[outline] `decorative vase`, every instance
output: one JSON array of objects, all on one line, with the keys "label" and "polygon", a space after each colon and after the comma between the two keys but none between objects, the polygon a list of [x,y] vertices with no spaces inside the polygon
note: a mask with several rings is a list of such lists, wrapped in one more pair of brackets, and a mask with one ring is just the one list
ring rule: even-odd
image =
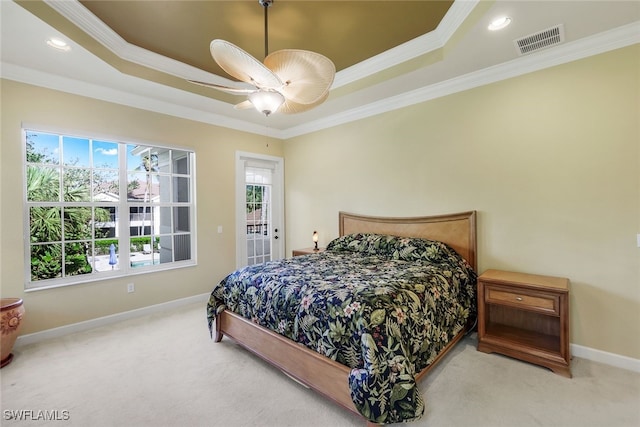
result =
[{"label": "decorative vase", "polygon": [[23,304],[23,300],[19,298],[1,298],[0,323],[0,331],[1,335],[0,348],[0,368],[5,366],[11,362],[13,358],[11,351],[18,336],[25,310]]}]

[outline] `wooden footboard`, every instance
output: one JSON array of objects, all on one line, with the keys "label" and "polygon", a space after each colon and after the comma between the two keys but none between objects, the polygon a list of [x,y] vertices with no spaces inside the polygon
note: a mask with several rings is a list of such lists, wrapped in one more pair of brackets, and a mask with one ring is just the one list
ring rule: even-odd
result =
[{"label": "wooden footboard", "polygon": [[[346,409],[356,414],[361,415],[355,407],[351,398],[348,382],[350,368],[324,356],[270,330],[254,323],[232,312],[225,310],[216,317],[216,329],[215,341],[219,342],[225,335],[243,347],[257,355],[300,383],[316,391]],[[415,376],[417,381],[426,375],[455,345],[473,326],[469,325],[451,340],[432,363]],[[378,425],[362,418],[370,426]]]},{"label": "wooden footboard", "polygon": [[353,412],[358,413],[351,399],[348,382],[349,368],[272,331],[254,323],[232,312],[225,310],[216,318],[216,341],[220,341],[225,334],[239,344],[278,368],[304,385],[315,390],[345,408]]}]

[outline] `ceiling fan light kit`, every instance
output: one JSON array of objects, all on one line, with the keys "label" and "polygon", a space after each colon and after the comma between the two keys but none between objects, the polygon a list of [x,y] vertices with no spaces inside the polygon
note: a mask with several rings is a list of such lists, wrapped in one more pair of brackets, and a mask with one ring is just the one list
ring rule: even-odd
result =
[{"label": "ceiling fan light kit", "polygon": [[248,95],[249,100],[257,110],[267,116],[276,112],[285,101],[284,97],[280,92],[269,90],[261,90]]},{"label": "ceiling fan light kit", "polygon": [[265,56],[264,63],[259,61],[239,47],[227,41],[215,39],[210,44],[211,55],[218,65],[228,74],[241,81],[253,85],[253,89],[236,88],[210,83],[188,80],[193,83],[213,88],[228,93],[248,96],[248,101],[235,105],[236,110],[247,108],[249,103],[255,107],[257,111],[267,116],[277,111],[290,114],[306,111],[319,105],[327,99],[335,76],[335,66],[331,60],[320,54],[310,51],[295,49],[284,49],[268,54],[268,17],[267,10],[272,4],[274,0],[257,0],[264,7],[265,19]]}]

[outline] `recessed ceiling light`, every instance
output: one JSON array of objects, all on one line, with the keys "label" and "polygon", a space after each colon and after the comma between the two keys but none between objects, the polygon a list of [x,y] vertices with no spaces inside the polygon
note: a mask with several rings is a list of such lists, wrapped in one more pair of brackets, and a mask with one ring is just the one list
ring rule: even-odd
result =
[{"label": "recessed ceiling light", "polygon": [[502,16],[492,21],[488,27],[488,29],[493,31],[502,29],[508,26],[511,22],[511,18],[510,18],[506,16]]},{"label": "recessed ceiling light", "polygon": [[65,41],[58,38],[52,38],[48,40],[47,41],[47,45],[54,48],[59,50],[66,51],[70,50],[70,47]]}]

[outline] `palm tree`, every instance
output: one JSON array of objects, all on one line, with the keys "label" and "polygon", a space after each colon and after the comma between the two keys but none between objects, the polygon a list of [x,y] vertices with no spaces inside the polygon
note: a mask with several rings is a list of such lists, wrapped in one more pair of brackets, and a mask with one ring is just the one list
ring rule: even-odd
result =
[{"label": "palm tree", "polygon": [[39,151],[33,139],[38,134],[28,134],[26,143],[27,175],[27,202],[42,202],[37,206],[31,206],[29,212],[31,248],[31,271],[32,281],[59,277],[62,273],[62,261],[64,257],[66,275],[72,275],[89,273],[93,270],[87,256],[93,239],[91,225],[92,221],[108,221],[110,215],[107,209],[95,208],[78,206],[74,207],[46,206],[46,202],[58,203],[61,199],[65,202],[85,202],[90,201],[91,169],[75,167],[75,163],[61,170],[58,155],[44,151]]},{"label": "palm tree", "polygon": [[27,201],[59,201],[59,169],[57,168],[48,167],[28,166],[27,171]]},{"label": "palm tree", "polygon": [[[89,274],[92,270],[88,257],[89,246],[87,241],[92,239],[91,232],[92,212],[91,207],[73,207],[61,209],[57,206],[31,206],[30,211],[31,263],[31,272],[32,280],[39,280],[60,277],[62,270],[62,244],[53,242],[81,240],[81,242],[65,243],[65,275]],[[60,184],[60,171],[58,167],[35,166],[29,165],[27,171],[27,200],[31,202],[59,202]],[[88,200],[90,193],[85,179],[80,180],[70,179],[65,184],[64,198],[65,202],[75,202]],[[96,209],[96,215],[103,217],[105,213],[100,213],[101,209]],[[64,240],[62,235],[64,224]]]},{"label": "palm tree", "polygon": [[158,155],[147,150],[146,154],[141,157],[141,162],[139,168],[141,170],[145,170],[146,174],[146,183],[143,202],[144,200],[143,212],[141,226],[138,227],[138,236],[144,235],[144,228],[146,223],[148,206],[150,210],[152,185],[151,172],[157,172],[158,159]]}]

